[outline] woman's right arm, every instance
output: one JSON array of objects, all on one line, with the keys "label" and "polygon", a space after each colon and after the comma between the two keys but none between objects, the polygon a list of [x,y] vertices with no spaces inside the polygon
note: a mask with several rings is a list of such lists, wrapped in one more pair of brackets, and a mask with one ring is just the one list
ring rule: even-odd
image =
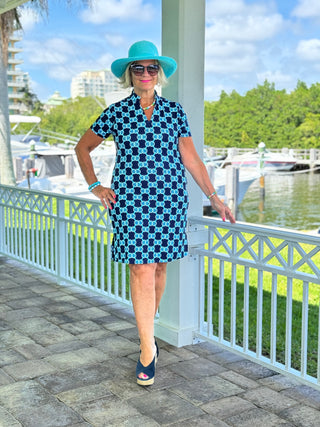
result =
[{"label": "woman's right arm", "polygon": [[[90,152],[100,145],[103,140],[103,138],[97,135],[90,129],[88,129],[79,141],[75,149],[76,154],[78,159],[79,165],[86,181],[90,185],[98,181],[97,177],[94,171],[92,160],[90,154]],[[112,205],[115,203],[115,199],[116,195],[112,189],[99,185],[92,190],[92,192],[95,196],[101,200],[102,205],[106,208],[112,209]]]}]

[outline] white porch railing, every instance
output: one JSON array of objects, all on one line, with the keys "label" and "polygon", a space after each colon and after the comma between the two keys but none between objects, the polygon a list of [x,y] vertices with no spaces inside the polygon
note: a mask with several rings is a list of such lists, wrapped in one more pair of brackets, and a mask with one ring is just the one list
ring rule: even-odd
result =
[{"label": "white porch railing", "polygon": [[198,337],[220,344],[272,369],[291,375],[310,385],[320,388],[320,317],[319,313],[320,275],[320,237],[248,224],[236,224],[232,225],[210,218],[189,218],[190,225],[193,229],[200,228],[207,236],[204,248],[194,248],[193,253],[199,260],[200,303]]},{"label": "white porch railing", "polygon": [[0,186],[0,253],[29,264],[54,276],[61,282],[67,281],[90,289],[131,306],[127,266],[111,261],[111,252],[112,228],[106,212],[99,201],[82,199],[53,193],[31,190],[7,186]]},{"label": "white porch railing", "polygon": [[[190,285],[199,290],[198,325],[194,332],[195,336],[214,342],[275,370],[291,375],[320,390],[320,315],[319,311],[320,279],[320,237],[240,223],[232,225],[207,217],[190,217],[188,233],[198,234],[197,242],[190,246],[190,258],[194,259],[194,267],[199,279]],[[112,227],[100,202],[61,195],[7,186],[0,186],[0,253],[29,264],[56,277],[59,282],[69,282],[82,286],[131,306],[127,265],[114,263],[111,259]]]}]

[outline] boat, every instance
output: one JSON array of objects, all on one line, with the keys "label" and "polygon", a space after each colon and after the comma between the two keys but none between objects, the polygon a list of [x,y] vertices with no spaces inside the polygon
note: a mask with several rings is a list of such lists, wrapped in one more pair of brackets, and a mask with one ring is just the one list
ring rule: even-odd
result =
[{"label": "boat", "polygon": [[264,148],[266,147],[261,146],[262,150],[258,149],[248,153],[241,155],[235,156],[230,159],[232,166],[243,168],[253,168],[262,169],[267,172],[270,171],[289,171],[293,169],[297,162],[297,160],[289,153],[278,153],[272,152]]},{"label": "boat", "polygon": [[[222,163],[212,160],[205,163],[208,174],[211,181],[219,197],[224,203],[229,204],[226,195],[226,182],[227,170]],[[241,203],[245,195],[252,183],[258,179],[260,175],[258,169],[239,169],[239,188],[237,202],[237,206]],[[203,195],[203,204],[204,212],[210,211],[211,205],[210,201],[207,199],[206,195]]]}]

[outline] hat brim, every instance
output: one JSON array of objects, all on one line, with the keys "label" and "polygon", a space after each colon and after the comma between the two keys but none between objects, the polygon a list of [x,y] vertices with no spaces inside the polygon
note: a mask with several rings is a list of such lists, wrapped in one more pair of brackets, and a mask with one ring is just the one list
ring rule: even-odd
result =
[{"label": "hat brim", "polygon": [[136,61],[147,60],[155,60],[159,62],[163,70],[166,77],[169,78],[176,71],[177,67],[177,63],[173,58],[162,56],[155,56],[151,57],[142,55],[142,56],[131,57],[127,58],[122,58],[114,61],[111,65],[111,70],[114,75],[119,78],[123,75],[128,65],[129,64]]}]

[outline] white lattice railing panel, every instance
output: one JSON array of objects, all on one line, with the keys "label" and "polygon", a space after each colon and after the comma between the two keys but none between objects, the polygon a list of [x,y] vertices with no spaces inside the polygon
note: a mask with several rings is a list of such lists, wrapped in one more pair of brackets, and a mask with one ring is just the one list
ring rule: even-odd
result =
[{"label": "white lattice railing panel", "polygon": [[77,201],[71,200],[69,206],[70,216],[70,220],[75,223],[85,223],[93,225],[95,227],[109,228],[110,232],[111,228],[110,220],[107,214],[107,210],[100,204],[88,204],[87,202]]},{"label": "white lattice railing panel", "polygon": [[[320,265],[315,262],[319,255],[320,249],[319,245],[320,237],[308,235],[301,233],[285,231],[285,230],[263,227],[257,227],[249,225],[236,225],[230,229],[229,225],[218,227],[214,227],[208,226],[208,240],[205,251],[222,260],[229,260],[237,263],[241,265],[255,265],[267,271],[274,272],[295,278],[312,280],[316,283],[320,284]],[[208,224],[208,219],[200,219],[199,224]],[[191,218],[190,223],[193,227],[195,219]]]},{"label": "white lattice railing panel", "polygon": [[274,369],[294,376],[320,389],[320,315],[319,311],[320,291],[320,236],[240,223],[231,225],[211,218],[189,218],[189,224],[192,230],[202,230],[202,234],[207,237],[202,246],[194,247],[191,253],[199,259],[200,302],[199,313],[199,329],[198,336],[218,343]]},{"label": "white lattice railing panel", "polygon": [[5,186],[0,186],[0,252],[33,265],[55,276],[61,281],[72,282],[109,296],[127,304],[131,305],[128,284],[128,271],[126,266],[111,261],[112,227],[106,211],[99,201],[82,199],[50,193]]}]

